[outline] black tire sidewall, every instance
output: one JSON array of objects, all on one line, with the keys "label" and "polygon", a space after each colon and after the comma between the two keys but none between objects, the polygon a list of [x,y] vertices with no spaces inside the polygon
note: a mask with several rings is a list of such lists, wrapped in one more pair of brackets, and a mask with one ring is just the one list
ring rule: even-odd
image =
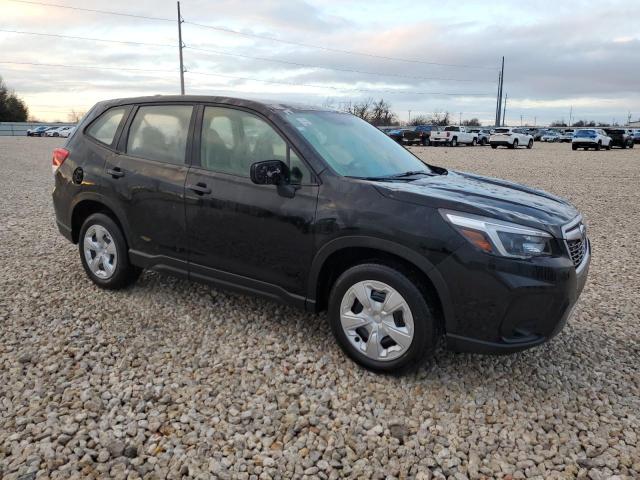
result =
[{"label": "black tire sidewall", "polygon": [[[127,244],[123,234],[119,226],[108,216],[102,213],[96,213],[89,216],[83,224],[80,231],[78,244],[82,264],[88,276],[97,286],[107,289],[117,289],[126,286],[130,281],[134,270],[129,261]],[[111,236],[115,244],[117,255],[117,263],[115,271],[113,275],[107,279],[101,279],[94,274],[89,267],[86,261],[84,253],[84,237],[87,230],[91,225],[99,225],[105,228]]]},{"label": "black tire sidewall", "polygon": [[[434,350],[438,340],[438,331],[436,321],[421,290],[403,273],[386,265],[367,263],[350,268],[341,275],[334,284],[330,294],[328,311],[330,324],[334,335],[340,346],[347,355],[357,363],[370,370],[381,372],[394,372],[398,373],[418,364]],[[377,361],[369,358],[356,350],[351,344],[342,328],[340,318],[340,309],[343,296],[352,285],[365,280],[375,280],[383,282],[393,287],[404,297],[410,308],[414,324],[414,335],[412,343],[408,350],[399,358],[386,362]]]}]

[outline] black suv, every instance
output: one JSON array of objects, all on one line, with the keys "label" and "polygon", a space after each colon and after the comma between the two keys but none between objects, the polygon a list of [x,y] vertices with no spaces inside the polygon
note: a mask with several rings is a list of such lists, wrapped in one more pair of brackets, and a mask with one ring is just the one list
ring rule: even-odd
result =
[{"label": "black suv", "polygon": [[283,301],[313,312],[326,310],[337,341],[350,357],[370,369],[390,372],[414,365],[434,351],[439,339],[445,337],[449,348],[469,352],[514,352],[538,345],[555,335],[564,325],[586,281],[591,249],[579,211],[562,199],[521,185],[428,165],[374,127],[352,115],[309,107],[208,96],[160,96],[104,101],[92,108],[63,148],[54,150],[55,189],[52,196],[60,233],[79,246],[80,259],[89,278],[101,288],[117,289],[131,284],[145,267]]}]

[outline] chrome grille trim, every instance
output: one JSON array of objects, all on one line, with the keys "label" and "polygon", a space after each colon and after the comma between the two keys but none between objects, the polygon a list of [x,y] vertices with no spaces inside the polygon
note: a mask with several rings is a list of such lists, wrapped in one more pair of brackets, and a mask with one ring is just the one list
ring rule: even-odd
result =
[{"label": "chrome grille trim", "polygon": [[582,216],[578,216],[568,224],[562,228],[564,242],[567,252],[575,267],[577,272],[580,273],[586,264],[590,254],[590,246],[586,231],[586,227],[582,221]]}]

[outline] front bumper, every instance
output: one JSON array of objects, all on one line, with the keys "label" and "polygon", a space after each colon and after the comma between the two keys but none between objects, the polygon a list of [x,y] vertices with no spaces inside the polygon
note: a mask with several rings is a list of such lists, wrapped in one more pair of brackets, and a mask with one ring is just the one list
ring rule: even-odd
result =
[{"label": "front bumper", "polygon": [[587,254],[578,268],[565,256],[520,260],[489,256],[465,245],[437,267],[449,287],[453,318],[447,318],[446,331],[447,347],[452,350],[475,353],[508,353],[520,351],[542,344],[556,335],[566,324],[586,283],[591,256],[590,245],[587,246]]}]

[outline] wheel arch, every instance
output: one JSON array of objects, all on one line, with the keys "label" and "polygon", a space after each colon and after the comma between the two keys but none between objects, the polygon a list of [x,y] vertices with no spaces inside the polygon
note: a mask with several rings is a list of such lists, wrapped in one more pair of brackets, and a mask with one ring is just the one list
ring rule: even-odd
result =
[{"label": "wheel arch", "polygon": [[86,218],[94,213],[103,213],[112,218],[122,231],[128,246],[130,243],[130,230],[126,221],[126,217],[120,208],[101,195],[89,192],[75,198],[72,205],[69,224],[71,227],[72,241],[76,244],[79,240],[79,233]]},{"label": "wheel arch", "polygon": [[374,258],[379,259],[386,263],[400,264],[420,276],[427,289],[425,293],[429,299],[434,301],[438,315],[444,329],[453,315],[448,288],[443,278],[431,262],[426,258],[408,247],[389,240],[363,236],[349,236],[333,240],[321,247],[313,260],[309,276],[307,292],[308,309],[316,312],[326,309],[329,294],[331,287],[340,274],[350,267]]}]

